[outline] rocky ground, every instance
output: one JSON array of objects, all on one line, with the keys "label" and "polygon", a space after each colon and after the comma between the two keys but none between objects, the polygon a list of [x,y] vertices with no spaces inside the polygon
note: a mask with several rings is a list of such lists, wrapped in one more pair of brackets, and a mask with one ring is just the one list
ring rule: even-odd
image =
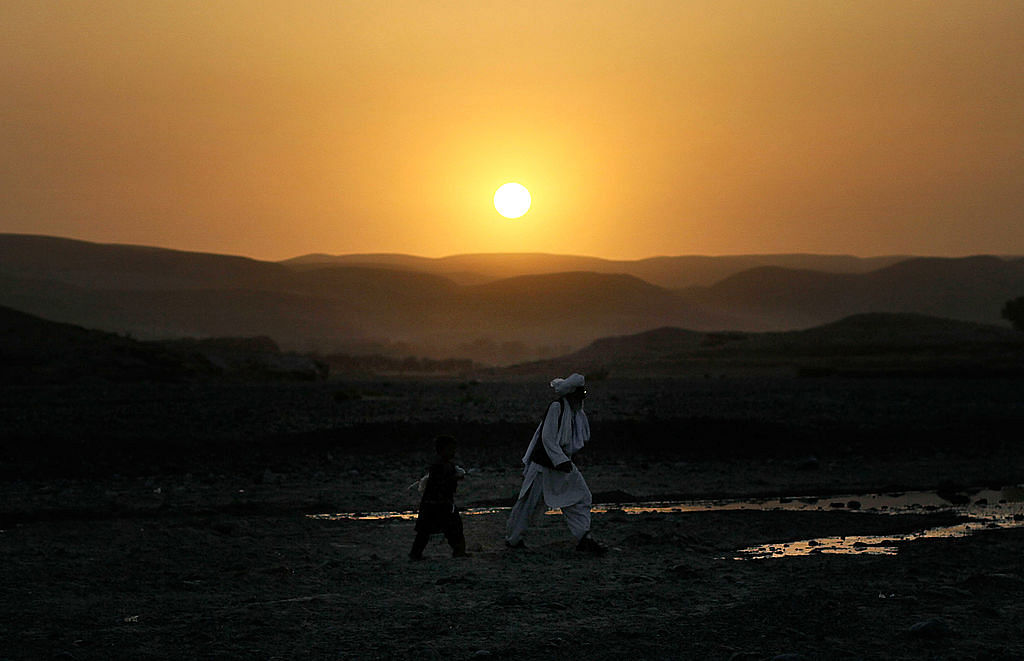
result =
[{"label": "rocky ground", "polygon": [[[6,432],[0,488],[0,659],[224,658],[301,659],[505,658],[510,659],[1021,659],[1024,652],[1024,529],[984,531],[967,538],[904,542],[896,556],[826,554],[758,561],[732,559],[740,547],[831,535],[889,534],[949,523],[954,515],[940,511],[895,516],[861,511],[792,512],[752,511],[639,514],[595,513],[594,532],[610,549],[603,558],[577,554],[559,516],[540,516],[524,551],[507,551],[501,543],[505,512],[464,517],[470,557],[453,560],[441,538],[431,543],[421,563],[406,560],[414,522],[400,519],[328,520],[308,517],[314,513],[411,509],[416,498],[405,487],[423,472],[432,434],[453,430],[460,439],[460,461],[472,471],[457,495],[462,506],[506,503],[518,490],[517,458],[547,393],[533,382],[395,382],[375,381],[205,390],[159,387],[107,391],[7,389],[0,410]],[[1013,382],[779,380],[768,382],[693,379],[594,383],[590,404],[594,441],[581,470],[601,499],[767,495],[847,494],[885,489],[995,487],[1024,481],[1024,464],[1013,425],[1020,418],[1020,384]]]}]

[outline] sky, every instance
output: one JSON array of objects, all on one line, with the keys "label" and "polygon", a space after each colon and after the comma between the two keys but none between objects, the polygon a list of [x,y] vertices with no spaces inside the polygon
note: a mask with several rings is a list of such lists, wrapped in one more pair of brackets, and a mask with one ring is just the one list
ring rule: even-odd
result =
[{"label": "sky", "polygon": [[[433,257],[474,252],[549,252],[631,259],[660,255],[812,252],[854,255],[1024,253],[1024,0],[669,0],[577,1],[278,0],[0,0],[0,230],[281,259],[308,253],[399,252]],[[510,221],[494,211],[492,193],[509,180],[527,186],[534,202],[526,216]]]}]

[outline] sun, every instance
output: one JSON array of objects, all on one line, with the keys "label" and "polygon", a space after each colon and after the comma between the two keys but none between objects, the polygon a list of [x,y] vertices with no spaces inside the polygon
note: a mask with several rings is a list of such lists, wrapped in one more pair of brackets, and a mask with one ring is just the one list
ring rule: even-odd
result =
[{"label": "sun", "polygon": [[525,187],[517,183],[511,182],[504,184],[498,188],[494,195],[494,205],[499,214],[507,218],[518,218],[524,215],[529,209],[531,205],[531,195]]}]

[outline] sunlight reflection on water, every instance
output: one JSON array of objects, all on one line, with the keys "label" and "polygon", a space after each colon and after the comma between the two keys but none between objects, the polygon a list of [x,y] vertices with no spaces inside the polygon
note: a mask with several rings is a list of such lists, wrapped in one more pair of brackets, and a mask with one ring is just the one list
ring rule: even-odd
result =
[{"label": "sunlight reflection on water", "polygon": [[[592,512],[596,514],[616,513],[628,515],[661,514],[741,510],[780,511],[848,511],[890,515],[938,512],[951,512],[969,519],[955,525],[923,529],[913,532],[879,536],[854,536],[826,537],[751,547],[738,550],[734,559],[752,560],[819,554],[860,554],[893,555],[898,552],[898,543],[923,539],[964,537],[984,529],[1004,529],[1024,526],[1024,486],[1014,486],[996,490],[971,490],[951,494],[928,491],[896,492],[823,497],[805,496],[768,499],[732,499],[606,504],[593,505]],[[311,514],[308,518],[333,521],[344,520],[374,521],[391,520],[413,520],[418,516],[416,511]],[[463,516],[477,516],[507,512],[510,507],[483,507],[459,510]],[[559,510],[551,510],[546,514],[557,515]]]},{"label": "sunlight reflection on water", "polygon": [[854,536],[826,537],[750,547],[738,551],[735,559],[764,559],[821,554],[854,554],[897,555],[899,543],[928,539],[965,537],[982,530],[1024,527],[1024,488],[1015,486],[997,490],[980,490],[975,492],[939,495],[933,492],[910,492],[899,495],[865,495],[860,500],[867,503],[878,496],[881,502],[896,496],[902,502],[873,505],[862,511],[901,514],[929,511],[948,511],[969,519],[956,525],[928,528],[912,532],[879,536]]}]

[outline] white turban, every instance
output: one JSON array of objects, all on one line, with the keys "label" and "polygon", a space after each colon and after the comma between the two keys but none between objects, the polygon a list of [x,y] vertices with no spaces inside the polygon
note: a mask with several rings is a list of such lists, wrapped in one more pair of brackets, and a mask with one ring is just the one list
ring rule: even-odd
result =
[{"label": "white turban", "polygon": [[585,380],[584,376],[578,373],[574,373],[564,379],[558,378],[551,380],[550,385],[558,396],[563,396],[572,392],[577,388],[585,385]]}]

